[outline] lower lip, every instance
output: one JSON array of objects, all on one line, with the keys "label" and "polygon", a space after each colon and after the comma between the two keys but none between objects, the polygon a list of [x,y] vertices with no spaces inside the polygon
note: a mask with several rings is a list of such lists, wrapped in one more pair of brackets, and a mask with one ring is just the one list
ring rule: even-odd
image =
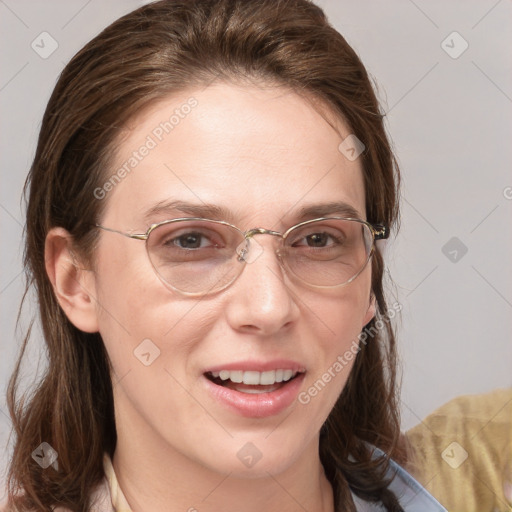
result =
[{"label": "lower lip", "polygon": [[268,417],[279,414],[290,406],[296,399],[303,381],[305,374],[301,373],[277,390],[270,392],[254,394],[245,393],[230,389],[216,384],[203,375],[203,377],[206,382],[208,390],[213,396],[215,400],[219,401],[238,414],[245,417],[254,418],[261,418]]}]

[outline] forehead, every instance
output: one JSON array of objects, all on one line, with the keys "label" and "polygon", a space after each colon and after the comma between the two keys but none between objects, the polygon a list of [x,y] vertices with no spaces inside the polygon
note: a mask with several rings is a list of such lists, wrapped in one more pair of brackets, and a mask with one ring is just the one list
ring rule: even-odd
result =
[{"label": "forehead", "polygon": [[302,211],[315,205],[343,202],[365,219],[364,186],[360,160],[349,161],[337,148],[350,133],[349,127],[340,119],[327,112],[328,122],[324,110],[288,89],[275,87],[241,86],[224,83],[216,83],[201,89],[191,89],[161,100],[129,122],[118,145],[113,166],[106,177],[107,186],[105,219],[126,227],[144,227],[149,223],[183,215],[177,210],[173,212],[169,205],[179,203],[218,206],[227,220],[240,223],[259,224],[281,222],[285,224],[295,221]]}]

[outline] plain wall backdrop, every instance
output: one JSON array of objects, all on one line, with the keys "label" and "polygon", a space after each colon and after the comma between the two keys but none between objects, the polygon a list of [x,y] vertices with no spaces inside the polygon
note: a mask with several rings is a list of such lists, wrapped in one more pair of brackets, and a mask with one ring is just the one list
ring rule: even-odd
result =
[{"label": "plain wall backdrop", "polygon": [[[457,395],[479,393],[512,385],[512,172],[512,64],[512,4],[504,0],[430,0],[357,1],[319,0],[331,22],[353,46],[375,81],[402,172],[402,222],[398,236],[387,245],[386,259],[394,284],[389,296],[404,306],[397,328],[403,368],[402,412],[404,430],[414,425],[439,406]],[[0,0],[1,49],[0,101],[1,109],[1,181],[0,202],[1,244],[0,287],[2,338],[0,348],[0,472],[9,455],[6,447],[10,423],[5,404],[5,391],[22,335],[15,333],[16,316],[23,289],[22,258],[22,235],[24,220],[21,192],[34,152],[43,111],[61,69],[84,44],[116,18],[144,3],[136,0],[78,0],[58,1]],[[36,333],[31,342],[26,373],[29,382],[45,365],[40,336]],[[36,311],[34,304],[24,310],[23,326]]]}]

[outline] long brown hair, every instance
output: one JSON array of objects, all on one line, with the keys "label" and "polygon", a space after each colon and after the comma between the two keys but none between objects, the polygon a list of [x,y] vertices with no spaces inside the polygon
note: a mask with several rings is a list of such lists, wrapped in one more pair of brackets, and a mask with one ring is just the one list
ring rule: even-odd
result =
[{"label": "long brown hair", "polygon": [[[28,195],[25,258],[28,291],[35,287],[48,359],[47,371],[27,399],[19,398],[20,369],[31,331],[26,334],[8,389],[8,403],[16,438],[8,477],[9,505],[24,510],[50,510],[57,504],[79,512],[88,511],[90,491],[103,477],[102,454],[114,455],[116,436],[110,363],[100,335],[81,332],[68,320],[57,301],[44,267],[44,240],[50,229],[59,225],[70,232],[83,259],[93,261],[97,231],[90,228],[99,221],[105,201],[94,200],[94,190],[103,183],[123,124],[152,102],[179,90],[220,80],[250,79],[283,85],[323,101],[336,115],[341,116],[366,147],[362,159],[368,221],[394,226],[398,216],[398,168],[383,126],[383,118],[365,67],[347,42],[327,21],[322,9],[306,0],[165,0],[144,6],[118,20],[87,44],[63,70],[45,111],[36,152],[25,187]],[[365,328],[372,330],[372,341],[362,344],[348,381],[320,434],[320,457],[333,488],[336,510],[355,510],[349,490],[366,500],[383,502],[388,510],[400,510],[397,499],[386,487],[387,457],[372,458],[372,445],[379,447],[390,457],[402,462],[404,456],[399,441],[400,427],[397,396],[395,338],[390,322],[386,320],[387,306],[383,290],[384,263],[378,251],[372,259],[372,292],[376,298],[377,316]],[[59,471],[41,471],[30,455],[41,442],[48,442],[58,453]]]}]

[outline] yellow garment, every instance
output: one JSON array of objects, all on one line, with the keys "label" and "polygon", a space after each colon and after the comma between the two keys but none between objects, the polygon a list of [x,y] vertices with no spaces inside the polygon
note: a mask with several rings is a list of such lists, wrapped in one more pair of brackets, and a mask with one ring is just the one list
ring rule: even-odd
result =
[{"label": "yellow garment", "polygon": [[[429,415],[425,420],[405,434],[411,453],[412,460],[405,469],[410,473],[450,512],[512,512],[512,389],[495,391],[487,394],[458,397]],[[110,457],[104,453],[103,462],[105,477],[94,493],[94,505],[91,510],[98,512],[132,512],[130,507],[118,483]],[[70,512],[63,508],[57,508],[54,512]]]},{"label": "yellow garment", "polygon": [[431,413],[426,419],[406,433],[406,438],[412,453],[412,462],[406,469],[443,505],[451,512],[512,512],[512,389],[494,391],[488,394],[460,396]]}]

